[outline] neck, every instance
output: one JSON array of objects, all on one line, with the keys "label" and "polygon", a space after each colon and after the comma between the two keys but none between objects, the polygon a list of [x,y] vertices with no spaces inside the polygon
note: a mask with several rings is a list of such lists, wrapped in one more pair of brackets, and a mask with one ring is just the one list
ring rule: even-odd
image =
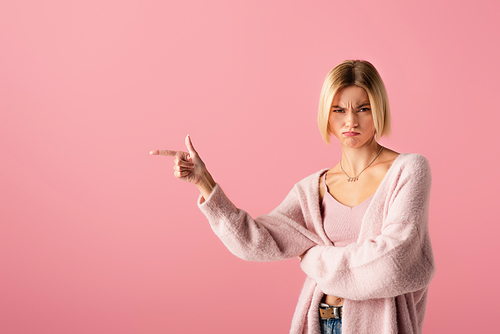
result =
[{"label": "neck", "polygon": [[345,171],[351,176],[355,176],[359,174],[366,166],[370,164],[380,151],[382,146],[374,140],[370,141],[372,142],[366,144],[361,147],[356,148],[342,147],[342,166]]}]

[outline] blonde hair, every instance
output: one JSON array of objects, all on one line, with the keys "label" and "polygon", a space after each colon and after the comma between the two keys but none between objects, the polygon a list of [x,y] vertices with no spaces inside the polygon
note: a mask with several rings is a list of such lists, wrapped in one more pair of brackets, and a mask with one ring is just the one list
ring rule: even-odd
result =
[{"label": "blonde hair", "polygon": [[322,87],[320,98],[318,114],[318,124],[321,135],[326,143],[330,145],[330,139],[329,118],[331,110],[331,104],[336,93],[342,89],[349,86],[357,86],[363,88],[367,93],[370,102],[376,135],[377,140],[382,136],[386,136],[390,135],[391,123],[389,104],[387,93],[381,77],[373,65],[367,61],[359,60],[346,60],[332,69],[327,75]]}]

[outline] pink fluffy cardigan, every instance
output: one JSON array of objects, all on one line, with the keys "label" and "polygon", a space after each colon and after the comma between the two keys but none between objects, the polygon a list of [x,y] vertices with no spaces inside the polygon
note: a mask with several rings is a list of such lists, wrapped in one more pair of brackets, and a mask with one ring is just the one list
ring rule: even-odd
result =
[{"label": "pink fluffy cardigan", "polygon": [[428,229],[428,211],[431,181],[430,169],[426,158],[417,154],[401,154],[394,162],[376,192],[365,214],[357,242],[344,247],[334,247],[324,232],[319,199],[319,179],[326,170],[320,171],[298,182],[279,206],[269,214],[260,216],[254,219],[246,212],[234,206],[217,185],[205,203],[198,202],[199,207],[208,219],[213,230],[231,252],[242,259],[254,261],[271,261],[295,258],[307,251],[299,266],[307,275],[292,322],[290,333],[297,334],[309,333],[320,334],[318,308],[323,294],[329,294],[345,298],[343,310],[343,333],[422,333],[428,287],[435,271],[433,256]]}]

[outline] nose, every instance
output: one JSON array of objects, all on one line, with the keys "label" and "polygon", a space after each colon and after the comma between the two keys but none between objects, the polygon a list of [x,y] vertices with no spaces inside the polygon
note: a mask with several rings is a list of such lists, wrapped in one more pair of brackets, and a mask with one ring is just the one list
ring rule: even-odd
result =
[{"label": "nose", "polygon": [[358,117],[356,113],[352,111],[348,111],[346,117],[346,124],[345,124],[347,128],[353,128],[358,126]]}]

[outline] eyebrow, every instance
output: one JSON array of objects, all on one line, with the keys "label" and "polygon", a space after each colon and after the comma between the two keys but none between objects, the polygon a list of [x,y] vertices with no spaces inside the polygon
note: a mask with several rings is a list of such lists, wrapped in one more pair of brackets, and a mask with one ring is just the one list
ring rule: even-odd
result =
[{"label": "eyebrow", "polygon": [[[360,105],[356,107],[359,108],[360,108],[364,106],[368,106],[366,105],[370,106],[370,103],[368,102],[364,102]],[[335,105],[330,108],[332,108],[345,109],[337,105]]]}]

